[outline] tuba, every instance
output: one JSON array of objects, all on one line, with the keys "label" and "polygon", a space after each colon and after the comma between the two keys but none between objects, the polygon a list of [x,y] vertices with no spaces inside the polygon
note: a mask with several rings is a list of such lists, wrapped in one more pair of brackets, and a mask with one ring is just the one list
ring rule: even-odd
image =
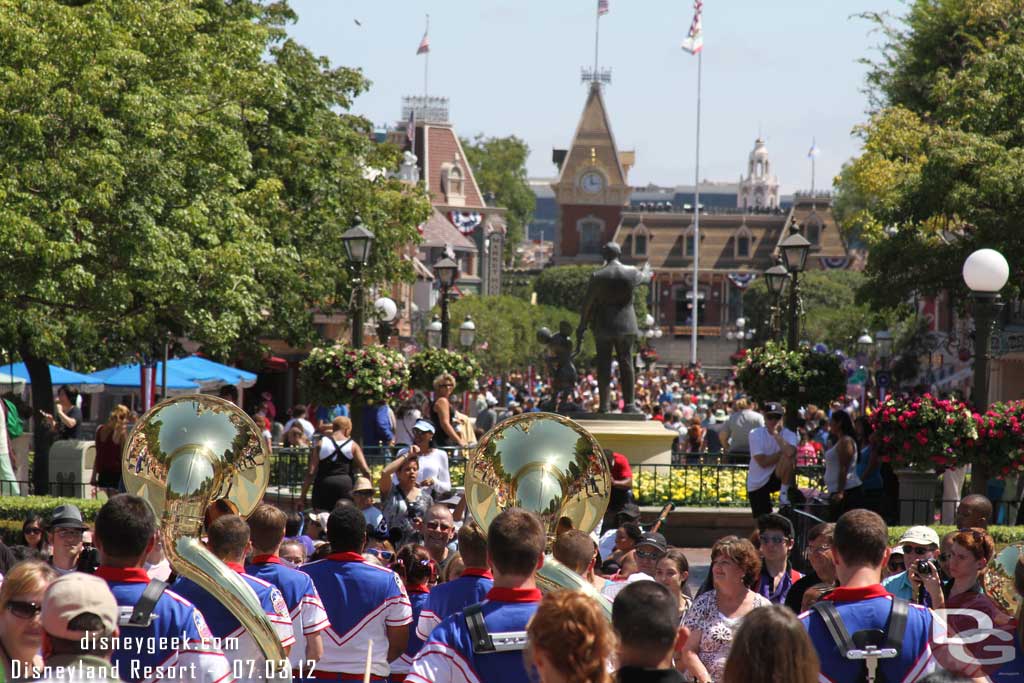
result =
[{"label": "tuba", "polygon": [[[467,509],[485,533],[491,521],[506,508],[519,507],[538,514],[547,531],[549,552],[558,528],[569,526],[589,533],[601,522],[609,502],[611,483],[610,469],[602,449],[594,437],[573,420],[552,413],[528,413],[507,419],[485,434],[469,455],[465,478],[465,495]],[[597,600],[610,616],[610,603],[592,585],[548,554],[538,575],[538,586],[545,592],[567,589],[582,591]]]},{"label": "tuba", "polygon": [[206,549],[199,541],[207,507],[220,500],[242,517],[250,514],[260,502],[269,482],[270,452],[253,420],[232,403],[207,395],[191,394],[162,401],[145,414],[134,427],[123,449],[122,468],[126,490],[147,500],[156,513],[165,552],[175,572],[192,580],[218,599],[252,635],[268,661],[287,664],[287,657],[278,637],[254,593],[241,577]]}]

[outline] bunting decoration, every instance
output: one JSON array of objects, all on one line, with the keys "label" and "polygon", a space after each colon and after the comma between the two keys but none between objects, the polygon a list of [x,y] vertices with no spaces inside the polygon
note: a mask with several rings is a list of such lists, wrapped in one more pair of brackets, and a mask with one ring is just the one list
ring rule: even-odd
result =
[{"label": "bunting decoration", "polygon": [[850,258],[846,256],[832,257],[821,256],[820,258],[823,268],[827,270],[838,269],[843,269],[847,268],[850,262]]},{"label": "bunting decoration", "polygon": [[463,212],[453,211],[449,213],[449,219],[459,230],[463,235],[469,235],[473,233],[482,221],[482,215],[478,212]]},{"label": "bunting decoration", "polygon": [[748,287],[757,277],[756,273],[745,273],[731,273],[727,276],[734,286],[742,290]]}]

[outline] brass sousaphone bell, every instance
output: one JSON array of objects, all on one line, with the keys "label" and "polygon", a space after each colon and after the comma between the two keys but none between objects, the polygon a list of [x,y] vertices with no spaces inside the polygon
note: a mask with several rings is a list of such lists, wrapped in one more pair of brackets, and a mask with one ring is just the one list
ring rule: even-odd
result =
[{"label": "brass sousaphone bell", "polygon": [[[509,507],[519,507],[538,514],[547,529],[549,551],[559,525],[568,525],[589,533],[600,523],[609,504],[611,483],[610,470],[602,449],[594,437],[573,420],[550,413],[528,413],[505,420],[484,435],[469,455],[465,478],[465,495],[469,512],[484,531],[498,514]],[[587,581],[557,561],[549,553],[538,575],[538,585],[545,592],[567,589],[582,591],[596,599],[610,616],[610,603]]]},{"label": "brass sousaphone bell", "polygon": [[985,572],[982,577],[982,582],[985,593],[1003,609],[1012,615],[1017,615],[1024,600],[1024,596],[1017,592],[1018,587],[1024,588],[1024,561],[1021,557],[1024,552],[1024,544],[1018,543],[1009,545],[989,561]]},{"label": "brass sousaphone bell", "polygon": [[253,591],[238,574],[207,550],[200,541],[205,512],[214,501],[223,501],[244,518],[260,503],[269,481],[270,453],[260,431],[250,417],[232,403],[209,395],[193,394],[172,398],[158,403],[137,422],[123,450],[122,469],[126,490],[147,500],[157,516],[165,553],[175,572],[190,579],[209,592],[233,614],[253,637],[268,661],[288,665],[285,650]]}]

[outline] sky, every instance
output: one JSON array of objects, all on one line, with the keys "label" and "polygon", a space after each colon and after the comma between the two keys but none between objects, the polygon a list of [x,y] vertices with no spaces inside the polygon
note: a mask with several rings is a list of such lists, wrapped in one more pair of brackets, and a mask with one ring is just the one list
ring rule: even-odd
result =
[{"label": "sky", "polygon": [[[402,95],[423,95],[425,56],[415,54],[430,14],[429,94],[450,97],[450,119],[462,137],[517,135],[531,147],[528,170],[530,177],[555,176],[550,150],[569,146],[585,100],[586,88],[580,81],[580,67],[594,65],[596,0],[290,0],[300,19],[288,30],[296,40],[337,65],[361,68],[373,85],[354,102],[353,111],[382,126],[399,120]],[[857,155],[860,145],[852,129],[867,119],[863,58],[877,59],[881,37],[870,22],[855,16],[863,12],[905,13],[902,0],[705,0],[703,15],[704,41],[701,96],[700,179],[735,182],[744,170],[758,132],[764,137],[783,193],[809,189],[813,178],[807,153],[814,139],[820,152],[816,160],[815,188],[827,189],[845,161]],[[693,3],[675,0],[609,0],[611,11],[600,19],[599,64],[612,69],[612,80],[604,95],[618,149],[635,149],[638,160],[628,179],[633,186],[692,184],[695,176],[698,59],[679,49],[693,17]]]}]

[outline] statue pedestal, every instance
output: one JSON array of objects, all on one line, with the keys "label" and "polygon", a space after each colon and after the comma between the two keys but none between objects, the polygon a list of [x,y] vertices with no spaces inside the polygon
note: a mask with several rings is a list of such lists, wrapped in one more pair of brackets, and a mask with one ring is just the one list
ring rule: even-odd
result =
[{"label": "statue pedestal", "polygon": [[677,435],[674,431],[666,429],[661,422],[650,420],[636,420],[629,416],[625,419],[620,415],[592,415],[583,419],[574,415],[569,417],[578,421],[580,425],[594,436],[602,447],[624,454],[631,464],[656,465],[670,465],[672,444]]}]

